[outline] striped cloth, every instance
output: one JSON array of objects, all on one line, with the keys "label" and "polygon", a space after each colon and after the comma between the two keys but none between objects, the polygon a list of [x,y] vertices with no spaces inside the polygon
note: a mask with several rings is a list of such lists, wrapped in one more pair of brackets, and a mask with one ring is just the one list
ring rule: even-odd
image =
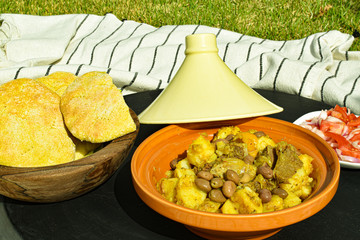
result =
[{"label": "striped cloth", "polygon": [[83,14],[48,16],[39,16],[8,14],[0,14],[0,83],[23,77],[35,78],[59,71],[65,71],[80,75],[90,71],[105,71],[112,76],[117,87],[123,90],[123,95],[154,89],[165,88],[174,76],[185,58],[185,36],[197,33],[212,33],[216,34],[220,57],[236,75],[252,88],[280,91],[322,101],[331,105],[337,104],[348,107],[354,112],[360,115],[360,52],[348,51],[354,40],[353,36],[336,31],[323,32],[310,35],[303,39],[287,41],[274,41],[201,25],[168,25],[157,28],[143,23],[117,19],[112,13],[102,16]]}]

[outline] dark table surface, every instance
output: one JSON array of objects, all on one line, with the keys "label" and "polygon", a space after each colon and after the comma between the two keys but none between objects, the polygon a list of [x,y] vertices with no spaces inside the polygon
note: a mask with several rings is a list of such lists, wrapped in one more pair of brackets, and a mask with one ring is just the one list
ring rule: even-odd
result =
[{"label": "dark table surface", "polygon": [[[45,239],[84,239],[88,240],[95,239],[190,239],[202,239],[186,229],[183,225],[168,219],[158,214],[142,202],[134,190],[131,179],[130,164],[131,158],[135,150],[144,139],[166,125],[141,125],[138,137],[132,150],[124,163],[108,181],[96,189],[78,198],[58,203],[42,204],[27,203],[6,198],[4,200],[6,211],[10,220],[19,234],[24,239],[34,239],[38,240]],[[278,233],[268,239],[360,239],[360,170],[346,169],[341,169],[339,188],[333,200],[322,210],[313,216],[299,223],[284,228]],[[256,90],[260,94],[274,103],[284,108],[283,112],[269,116],[291,122],[305,113],[316,110],[327,109],[331,107],[322,103],[294,95],[270,91]],[[158,96],[161,91],[157,90],[129,95],[125,97],[126,102],[138,115]]]}]

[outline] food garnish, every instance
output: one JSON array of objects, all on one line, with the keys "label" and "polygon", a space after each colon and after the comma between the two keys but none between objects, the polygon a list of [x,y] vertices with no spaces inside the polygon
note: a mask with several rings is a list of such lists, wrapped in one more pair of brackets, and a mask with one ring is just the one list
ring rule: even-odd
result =
[{"label": "food garnish", "polygon": [[352,111],[348,108],[337,105],[335,107],[328,110],[322,110],[319,115],[311,119],[308,119],[299,125],[310,130],[318,135],[328,142],[330,145],[336,152],[338,156],[340,161],[344,161],[354,163],[360,163],[360,117],[350,112]]}]

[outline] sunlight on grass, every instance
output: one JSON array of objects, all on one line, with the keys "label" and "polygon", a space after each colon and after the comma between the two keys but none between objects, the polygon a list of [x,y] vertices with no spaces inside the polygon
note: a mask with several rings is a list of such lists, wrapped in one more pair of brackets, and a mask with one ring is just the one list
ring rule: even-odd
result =
[{"label": "sunlight on grass", "polygon": [[[360,32],[360,1],[356,0],[345,1],[341,0],[306,0],[302,1],[292,0],[194,0],[187,1],[183,0],[82,0],[75,1],[66,0],[9,0],[0,2],[0,13],[17,13],[39,15],[48,15],[82,13],[102,15],[110,12],[117,16],[120,20],[125,19],[143,22],[156,27],[164,25],[193,24],[200,24],[229,30],[261,38],[276,40],[287,40],[303,38],[314,33],[335,30],[350,34],[356,31]],[[357,38],[350,50],[360,50],[360,44]]]}]

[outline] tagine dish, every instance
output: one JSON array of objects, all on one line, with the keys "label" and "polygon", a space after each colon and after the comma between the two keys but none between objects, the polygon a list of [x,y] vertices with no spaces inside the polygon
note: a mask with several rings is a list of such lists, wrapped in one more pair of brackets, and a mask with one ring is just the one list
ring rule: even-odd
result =
[{"label": "tagine dish", "polygon": [[337,189],[339,179],[340,167],[335,151],[319,136],[301,127],[288,122],[266,117],[251,118],[226,121],[170,125],[156,132],[146,139],[136,150],[132,158],[131,167],[134,187],[141,199],[150,207],[159,213],[175,221],[182,223],[192,232],[208,239],[263,239],[276,233],[286,226],[303,220],[313,215],[326,206],[333,197]]}]

